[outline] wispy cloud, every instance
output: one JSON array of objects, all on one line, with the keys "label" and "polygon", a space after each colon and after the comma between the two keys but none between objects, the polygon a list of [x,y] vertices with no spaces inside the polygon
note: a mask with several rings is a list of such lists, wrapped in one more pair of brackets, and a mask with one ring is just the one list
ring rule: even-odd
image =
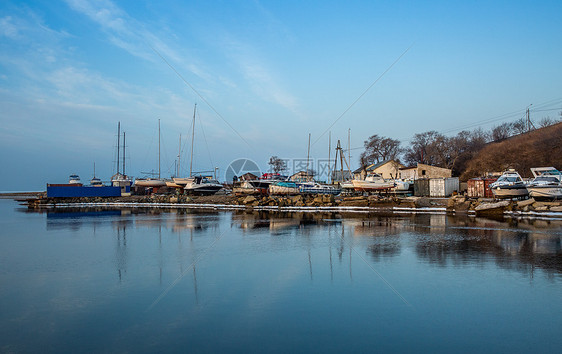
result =
[{"label": "wispy cloud", "polygon": [[168,45],[146,28],[144,24],[129,16],[125,11],[109,0],[94,1],[86,0],[65,0],[71,9],[86,16],[91,20],[99,25],[102,30],[107,36],[111,43],[133,55],[149,61],[154,61],[157,59],[150,48],[153,47],[169,59],[177,62],[181,61],[181,57]]},{"label": "wispy cloud", "polygon": [[277,104],[295,114],[299,114],[299,104],[297,98],[295,97],[282,87],[279,80],[275,75],[273,70],[268,67],[264,60],[260,59],[260,56],[251,46],[232,39],[224,41],[224,49],[227,54],[237,65],[254,94],[262,98],[263,100]]}]

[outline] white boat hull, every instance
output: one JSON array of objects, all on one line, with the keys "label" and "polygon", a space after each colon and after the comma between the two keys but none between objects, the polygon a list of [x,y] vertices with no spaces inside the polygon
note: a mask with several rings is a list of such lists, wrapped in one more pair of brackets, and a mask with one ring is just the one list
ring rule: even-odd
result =
[{"label": "white boat hull", "polygon": [[492,189],[495,198],[517,198],[524,197],[529,195],[527,188],[523,187],[516,188],[502,187],[496,187]]},{"label": "white boat hull", "polygon": [[356,180],[353,180],[352,182],[355,190],[360,192],[381,191],[388,190],[395,187],[395,184],[392,182],[376,182]]},{"label": "white boat hull", "polygon": [[158,179],[138,179],[136,180],[135,181],[135,186],[146,187],[161,187],[166,186],[166,182],[164,180]]},{"label": "white boat hull", "polygon": [[562,199],[562,186],[548,186],[540,187],[537,186],[533,187],[527,187],[530,197],[537,199]]},{"label": "white boat hull", "polygon": [[275,195],[278,194],[299,194],[300,192],[298,187],[289,187],[274,185],[270,185],[269,188],[269,194]]}]

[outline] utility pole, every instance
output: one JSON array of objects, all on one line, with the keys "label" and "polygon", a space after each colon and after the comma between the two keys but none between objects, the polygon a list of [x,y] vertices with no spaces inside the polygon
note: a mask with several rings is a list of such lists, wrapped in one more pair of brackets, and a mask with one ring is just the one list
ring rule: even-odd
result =
[{"label": "utility pole", "polygon": [[529,107],[533,105],[531,103],[526,109],[526,118],[527,132],[530,132],[531,128],[532,125],[533,129],[536,129],[531,121],[530,116],[530,111]]}]

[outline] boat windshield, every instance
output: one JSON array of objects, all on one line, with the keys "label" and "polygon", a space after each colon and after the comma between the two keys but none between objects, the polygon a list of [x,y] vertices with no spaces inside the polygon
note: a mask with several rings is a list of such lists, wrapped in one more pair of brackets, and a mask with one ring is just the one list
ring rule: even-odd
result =
[{"label": "boat windshield", "polygon": [[552,176],[540,176],[536,178],[535,177],[534,182],[548,182],[557,183],[559,182],[557,178]]},{"label": "boat windshield", "polygon": [[517,182],[522,180],[517,176],[500,176],[502,177],[498,178],[498,182],[510,182],[512,183]]}]

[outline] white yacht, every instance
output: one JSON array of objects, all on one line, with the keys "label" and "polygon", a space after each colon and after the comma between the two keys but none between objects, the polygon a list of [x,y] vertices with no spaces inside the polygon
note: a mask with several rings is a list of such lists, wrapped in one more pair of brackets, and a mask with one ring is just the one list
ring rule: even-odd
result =
[{"label": "white yacht", "polygon": [[558,199],[562,198],[562,173],[553,167],[540,167],[536,168],[531,168],[534,178],[527,187],[530,197],[537,199]]},{"label": "white yacht", "polygon": [[490,188],[496,198],[520,198],[528,196],[527,186],[521,177],[514,169],[509,169],[511,170],[506,171],[500,176],[496,182],[490,184]]},{"label": "white yacht", "polygon": [[69,184],[81,184],[80,177],[78,175],[74,174],[73,174],[69,176]]},{"label": "white yacht", "polygon": [[210,195],[214,194],[224,187],[218,181],[201,176],[196,176],[194,177],[188,178],[188,180],[184,188],[184,189],[188,194],[201,195]]},{"label": "white yacht", "polygon": [[388,181],[383,178],[380,174],[376,173],[371,173],[366,176],[365,180],[352,180],[355,191],[366,192],[381,191],[388,190],[395,187],[395,181]]}]

